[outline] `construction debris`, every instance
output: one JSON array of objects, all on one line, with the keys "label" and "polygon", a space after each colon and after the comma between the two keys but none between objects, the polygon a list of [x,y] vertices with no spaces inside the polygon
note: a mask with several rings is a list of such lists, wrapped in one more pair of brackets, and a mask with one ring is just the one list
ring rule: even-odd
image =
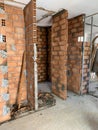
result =
[{"label": "construction debris", "polygon": [[16,118],[21,114],[27,112],[31,110],[31,108],[27,103],[26,105],[25,103],[21,105],[19,109],[17,104],[12,105],[11,110],[11,115],[12,119],[15,118]]},{"label": "construction debris", "polygon": [[39,92],[38,97],[38,103],[39,107],[52,106],[56,104],[56,100],[55,100],[53,95],[51,93],[47,92]]},{"label": "construction debris", "polygon": [[[51,93],[47,92],[42,92],[40,91],[38,95],[38,104],[39,108],[50,107],[56,105],[56,100],[55,100],[53,95]],[[24,102],[24,103],[20,105],[20,108],[19,105],[15,104],[11,106],[10,107],[11,111],[11,115],[12,119],[18,118],[21,114],[31,111],[32,109],[28,103],[29,102]]]}]

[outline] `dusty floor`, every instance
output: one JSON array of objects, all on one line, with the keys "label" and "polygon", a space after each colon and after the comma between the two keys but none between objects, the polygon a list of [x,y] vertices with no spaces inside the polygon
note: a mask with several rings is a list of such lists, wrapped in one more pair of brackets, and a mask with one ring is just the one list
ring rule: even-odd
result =
[{"label": "dusty floor", "polygon": [[0,126],[0,130],[98,130],[98,99],[94,97],[88,95],[82,96],[78,96],[72,93],[67,94],[69,95],[68,99],[65,101],[62,100],[56,97],[57,101],[57,105],[48,109],[38,112],[22,118],[16,120],[2,125]]},{"label": "dusty floor", "polygon": [[38,90],[44,92],[51,92],[51,82],[41,82],[43,83],[38,83]]},{"label": "dusty floor", "polygon": [[89,93],[89,94],[94,96],[97,97],[98,97],[98,81],[96,81],[92,82],[94,81],[90,82]]},{"label": "dusty floor", "polygon": [[89,94],[94,96],[97,97],[98,97],[98,76],[94,73],[91,74],[93,75],[90,80],[89,90]]}]

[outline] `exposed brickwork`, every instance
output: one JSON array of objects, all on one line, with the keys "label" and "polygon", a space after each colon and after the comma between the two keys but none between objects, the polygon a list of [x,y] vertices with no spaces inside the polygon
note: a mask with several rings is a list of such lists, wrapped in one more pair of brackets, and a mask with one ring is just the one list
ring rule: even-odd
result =
[{"label": "exposed brickwork", "polygon": [[89,73],[90,69],[89,71],[90,59],[90,55],[91,51],[90,44],[89,42],[85,42],[84,45],[84,56],[83,60],[84,58],[83,64],[84,62],[83,67],[83,76],[82,89],[82,93],[86,93],[88,88],[89,82],[89,78],[90,74]]},{"label": "exposed brickwork", "polygon": [[[7,109],[9,109],[7,103],[8,105],[9,99],[9,93],[8,89],[9,91],[8,82],[6,85],[5,81],[5,79],[7,83],[8,81],[8,70],[7,55],[7,42],[2,41],[2,38],[0,38],[0,123],[10,119],[10,111]],[[0,35],[4,36],[2,35],[6,36],[6,27],[4,26],[2,26],[2,19],[5,19],[6,21],[7,15],[5,11],[5,5],[3,9],[3,13],[0,13]],[[1,8],[1,3],[0,6]]]},{"label": "exposed brickwork", "polygon": [[52,55],[51,60],[52,60],[51,63],[51,67],[52,71],[51,69],[52,83],[52,89],[53,93],[62,98],[62,99],[66,99],[67,97],[67,73],[66,75],[67,67],[67,55],[68,39],[68,19],[67,21],[68,14],[66,10],[62,10],[62,11],[53,16],[52,27],[52,35],[51,52]]},{"label": "exposed brickwork", "polygon": [[51,27],[49,27],[47,28],[48,38],[48,48],[47,46],[48,50],[48,61],[47,65],[48,71],[48,81],[52,82],[51,81],[51,34],[52,36],[51,31]]},{"label": "exposed brickwork", "polygon": [[[25,49],[25,45],[24,28],[24,19],[23,10],[20,8],[14,7],[7,5],[5,5],[5,17],[0,15],[0,19],[4,19],[5,21],[5,25],[7,26],[3,26],[1,30],[0,28],[0,34],[6,36],[6,42],[0,46],[1,49],[4,49],[4,51],[7,51],[7,59],[8,60],[4,59],[3,64],[4,66],[2,67],[8,67],[7,73],[5,73],[2,77],[2,81],[1,83],[0,81],[0,85],[2,85],[2,82],[6,83],[7,85],[8,86],[2,86],[0,88],[0,94],[8,94],[4,96],[8,96],[9,100],[8,101],[4,101],[4,99],[2,103],[0,103],[0,122],[6,121],[6,120],[10,119],[10,111],[8,109],[8,103],[9,105],[9,106],[15,104],[16,102],[17,96],[17,92],[19,84],[20,75],[22,62],[23,53]],[[20,94],[22,94],[18,96],[21,98],[17,101],[22,102],[26,100],[26,83],[24,79],[24,84],[20,89]],[[5,81],[3,81],[3,80],[7,80]],[[8,115],[7,113],[8,110]],[[5,82],[9,82],[7,83]]]},{"label": "exposed brickwork", "polygon": [[[10,104],[14,104],[16,100],[17,95],[17,91],[19,84],[20,75],[22,62],[23,54],[25,50],[25,43],[24,26],[24,19],[23,10],[19,8],[10,6],[7,5],[5,9],[7,14],[6,27],[7,32],[6,30],[7,43],[8,59],[8,72],[9,86],[10,100]],[[23,86],[24,87],[20,89],[22,89],[22,93],[25,93],[21,95],[21,99],[24,100],[26,100],[26,86],[27,85]]]},{"label": "exposed brickwork", "polygon": [[36,20],[36,0],[31,0],[29,4],[24,8],[25,24],[26,29],[25,30],[26,46],[26,62],[27,78],[27,88],[28,96],[28,100],[32,108],[33,107],[34,109],[34,63],[33,59],[34,53],[34,43],[37,43],[37,35]]},{"label": "exposed brickwork", "polygon": [[[10,119],[10,112],[8,109],[8,105],[12,105],[16,102],[16,98],[18,98],[18,102],[22,102],[28,99],[29,102],[32,108],[34,108],[34,63],[33,59],[34,53],[34,43],[38,43],[38,78],[39,82],[45,81],[47,80],[52,81],[52,92],[63,99],[67,99],[67,85],[69,90],[74,91],[72,92],[80,93],[81,82],[82,74],[82,47],[83,43],[78,41],[78,37],[84,36],[83,35],[84,28],[83,23],[83,15],[79,16],[68,21],[68,12],[65,10],[63,10],[53,16],[53,23],[52,27],[36,27],[36,0],[31,0],[29,4],[24,8],[24,13],[22,9],[6,5],[5,6],[5,14],[0,14],[0,24],[2,24],[2,19],[5,19],[5,26],[0,26],[0,34],[4,35],[5,41],[0,46],[0,50],[7,52],[7,57],[5,58],[0,57],[0,85],[4,84],[3,80],[7,80],[9,85],[0,86],[0,122],[2,122]],[[82,89],[84,92],[88,85],[89,61],[89,56],[90,52],[89,47],[89,43],[85,43],[84,51],[83,80]],[[26,53],[26,64],[22,65],[24,50]],[[8,67],[8,71],[4,73],[2,67],[3,64],[3,67]],[[20,91],[18,97],[17,94],[18,86],[21,86]],[[5,100],[3,94],[8,94],[5,96],[11,96]],[[21,73],[22,68],[23,66],[23,72]],[[68,36],[68,31],[70,32]],[[21,81],[20,83],[20,79],[22,79]],[[38,38],[37,36],[38,33]],[[68,28],[69,25],[69,29]],[[26,85],[27,82],[27,86]]]},{"label": "exposed brickwork", "polygon": [[[27,6],[25,9],[25,26],[24,23],[24,17],[23,10],[20,8],[14,7],[7,5],[5,5],[5,14],[0,14],[0,35],[1,33],[4,37],[6,36],[5,42],[2,44],[0,44],[0,50],[4,50],[6,52],[7,50],[7,58],[4,58],[0,57],[0,65],[6,65],[8,67],[8,71],[7,72],[3,74],[1,71],[2,71],[1,66],[0,67],[0,85],[4,84],[3,80],[7,80],[8,81],[7,85],[9,86],[0,86],[0,122],[2,122],[10,119],[10,112],[8,109],[8,105],[12,105],[16,103],[16,99],[17,99],[19,103],[24,101],[27,100],[26,80],[26,65],[27,67],[27,78],[28,92],[29,94],[28,99],[30,103],[33,107],[34,101],[34,83],[33,85],[34,77],[34,73],[32,68],[34,68],[32,56],[33,56],[33,44],[36,43],[36,12],[35,7],[36,9],[36,4],[35,0],[32,0]],[[28,63],[23,65],[23,56],[25,49],[25,32],[24,28],[26,25],[26,40],[27,62]],[[1,27],[2,23],[2,19],[3,19],[5,20],[5,24],[6,26]],[[19,88],[19,95],[17,96],[18,85],[19,86],[21,86],[21,88]],[[6,100],[4,99],[5,97],[6,96],[8,96],[9,100],[6,98]],[[3,95],[3,94],[7,94],[7,95]],[[22,68],[23,66],[23,70]],[[22,74],[21,72],[22,70]],[[21,83],[20,81],[21,79]]]},{"label": "exposed brickwork", "polygon": [[38,57],[38,81],[41,82],[48,80],[47,79],[47,41],[46,34],[47,36],[47,31],[45,27],[37,27],[37,37],[38,35],[37,39],[37,43]]},{"label": "exposed brickwork", "polygon": [[48,81],[48,80],[51,81],[51,28],[49,27],[37,27],[37,37],[38,35],[37,39],[37,43],[38,55],[38,80],[39,82]]},{"label": "exposed brickwork", "polygon": [[81,36],[83,37],[84,27],[83,19],[83,15],[79,16],[78,16],[69,20],[68,23],[68,89],[74,92],[79,93],[80,93],[81,82],[82,74],[82,47],[83,43],[80,41],[78,41],[78,37],[82,37]]}]

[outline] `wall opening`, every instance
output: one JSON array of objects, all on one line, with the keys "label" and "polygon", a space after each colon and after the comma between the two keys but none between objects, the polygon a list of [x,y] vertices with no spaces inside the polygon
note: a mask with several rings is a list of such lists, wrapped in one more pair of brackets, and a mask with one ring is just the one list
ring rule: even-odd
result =
[{"label": "wall opening", "polygon": [[97,95],[98,91],[97,89],[98,85],[98,74],[97,76],[98,70],[98,53],[97,49],[98,43],[98,23],[97,18],[98,20],[98,15],[96,12],[96,16],[94,13],[94,15],[86,16],[85,19],[85,33],[84,38],[85,36],[84,41],[84,64],[85,64],[83,68],[84,73],[83,75],[84,79],[83,77],[84,83],[84,87],[87,89],[88,93],[94,96],[98,97],[98,93]]},{"label": "wall opening", "polygon": [[[38,43],[37,44],[38,60],[38,76],[39,88],[39,92],[40,90],[44,91],[51,92],[51,27],[37,27],[37,37],[38,35],[37,40]],[[47,87],[45,91],[45,87],[44,90],[42,90],[41,86],[44,86],[45,85],[42,83],[46,83]]]},{"label": "wall opening", "polygon": [[38,98],[39,108],[47,106],[50,106],[55,105],[55,100],[53,95],[52,94],[52,90],[51,86],[52,88],[51,75],[51,31],[52,27],[39,27],[38,25],[37,30],[37,51],[38,57],[37,55],[38,61],[37,60],[38,70]]},{"label": "wall opening", "polygon": [[82,63],[83,47],[84,31],[84,14],[79,16],[78,16],[74,18],[68,20],[68,73],[67,71],[68,79],[68,90],[69,90],[78,94],[82,93],[81,92],[82,75]]},{"label": "wall opening", "polygon": [[6,20],[4,19],[2,19],[2,26],[6,26]]}]

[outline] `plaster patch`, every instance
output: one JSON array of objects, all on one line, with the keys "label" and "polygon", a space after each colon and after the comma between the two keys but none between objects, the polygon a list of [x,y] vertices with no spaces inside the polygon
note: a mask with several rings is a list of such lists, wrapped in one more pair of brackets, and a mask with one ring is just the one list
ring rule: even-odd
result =
[{"label": "plaster patch", "polygon": [[7,87],[8,85],[8,80],[2,79],[2,87]]},{"label": "plaster patch", "polygon": [[8,72],[8,66],[1,66],[1,70],[3,74],[4,74]]},{"label": "plaster patch", "polygon": [[7,52],[3,50],[0,50],[0,54],[2,57],[3,58],[7,58]]},{"label": "plaster patch", "polygon": [[24,75],[27,76],[27,72],[28,71],[24,70]]},{"label": "plaster patch", "polygon": [[32,89],[32,85],[30,85],[30,89]]},{"label": "plaster patch", "polygon": [[15,44],[12,44],[11,47],[12,50],[15,51],[16,51],[16,49]]},{"label": "plaster patch", "polygon": [[0,13],[3,14],[6,12],[1,8],[0,9]]},{"label": "plaster patch", "polygon": [[1,97],[2,97],[4,101],[8,101],[9,99],[9,94],[5,93],[6,94],[2,94]]},{"label": "plaster patch", "polygon": [[5,116],[10,112],[10,108],[5,105],[3,107],[3,116]]},{"label": "plaster patch", "polygon": [[1,33],[0,35],[0,44],[4,43],[3,42],[3,37]]}]

